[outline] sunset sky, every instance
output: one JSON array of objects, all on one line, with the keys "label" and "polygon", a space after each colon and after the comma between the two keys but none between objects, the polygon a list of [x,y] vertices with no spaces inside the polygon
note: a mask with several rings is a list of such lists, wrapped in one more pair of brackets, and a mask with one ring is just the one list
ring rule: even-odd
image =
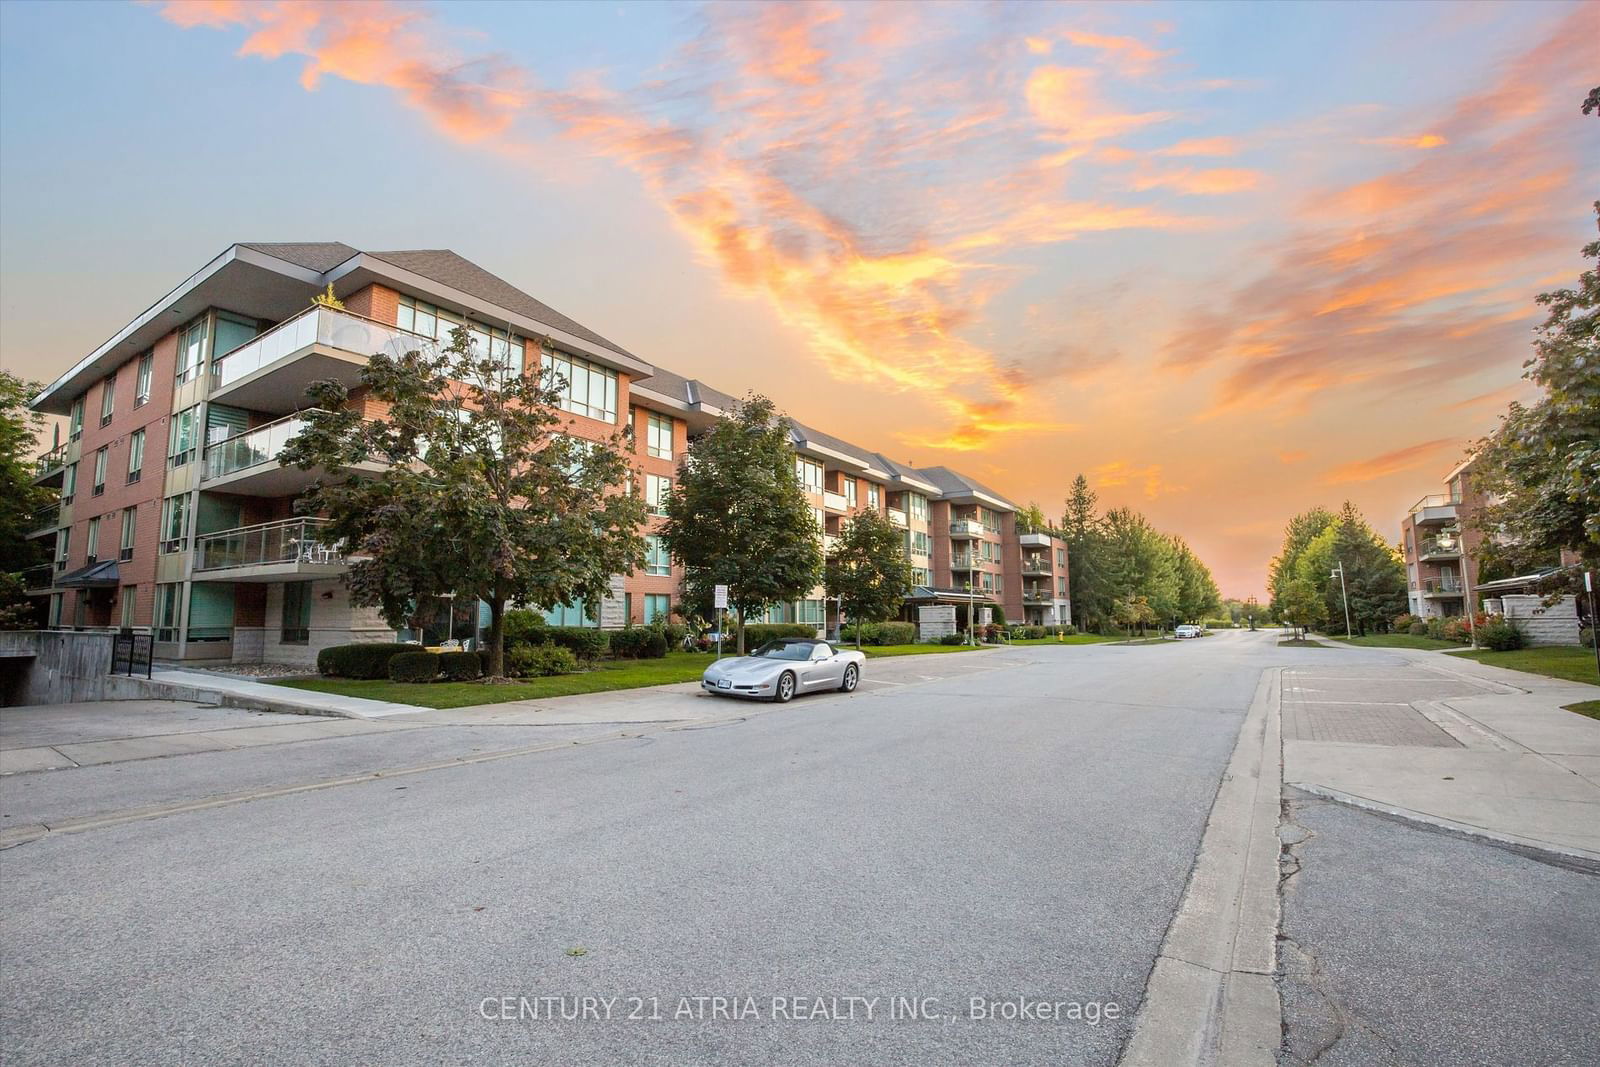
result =
[{"label": "sunset sky", "polygon": [[291,3],[213,2],[0,4],[0,366],[33,379],[52,379],[230,242],[340,240],[361,248],[451,248],[653,362],[734,393],[763,391],[802,421],[915,465],[949,464],[1053,515],[1080,470],[1110,504],[1130,504],[1191,543],[1229,595],[1259,595],[1284,522],[1297,510],[1352,499],[1385,535],[1517,395],[1540,290],[1575,281],[1600,189],[1600,124],[1578,108],[1599,75],[1600,4],[727,4]]}]

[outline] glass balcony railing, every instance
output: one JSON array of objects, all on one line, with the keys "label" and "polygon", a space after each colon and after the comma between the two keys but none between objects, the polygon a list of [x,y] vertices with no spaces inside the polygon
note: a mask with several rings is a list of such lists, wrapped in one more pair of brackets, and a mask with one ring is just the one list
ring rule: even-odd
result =
[{"label": "glass balcony railing", "polygon": [[886,512],[889,521],[895,525],[902,527],[906,527],[908,523],[907,515],[905,511],[893,508],[889,508]]},{"label": "glass balcony railing", "polygon": [[984,533],[984,527],[975,520],[957,520],[950,523],[950,532],[951,536],[978,537]]},{"label": "glass balcony railing", "polygon": [[432,339],[347,312],[321,307],[313,307],[214,359],[212,369],[212,390],[222,389],[257,371],[316,344],[346,352],[364,358],[379,352],[395,355],[436,344]]},{"label": "glass balcony railing", "polygon": [[1440,577],[1430,577],[1422,579],[1422,587],[1425,594],[1434,595],[1461,595],[1464,591],[1464,586],[1460,576],[1444,576]]},{"label": "glass balcony railing", "polygon": [[1459,556],[1461,551],[1459,543],[1453,540],[1446,545],[1435,539],[1429,538],[1420,541],[1418,545],[1419,556],[1424,559],[1437,558],[1451,558]]},{"label": "glass balcony railing", "polygon": [[328,546],[320,541],[319,533],[328,526],[327,520],[300,518],[226,530],[199,536],[196,540],[196,572],[202,572],[268,564],[291,563],[326,566],[343,564],[342,545]]},{"label": "glass balcony railing", "polygon": [[209,445],[205,453],[205,478],[209,480],[223,477],[256,466],[276,462],[285,445],[307,425],[300,416],[290,416]]},{"label": "glass balcony railing", "polygon": [[842,512],[849,510],[849,505],[844,495],[827,490],[823,494],[825,509]]},{"label": "glass balcony railing", "polygon": [[978,557],[968,554],[954,554],[951,559],[951,566],[952,570],[971,570],[978,562]]},{"label": "glass balcony railing", "polygon": [[1023,574],[1046,574],[1051,573],[1051,566],[1048,560],[1042,559],[1025,559],[1021,562],[1021,570]]}]

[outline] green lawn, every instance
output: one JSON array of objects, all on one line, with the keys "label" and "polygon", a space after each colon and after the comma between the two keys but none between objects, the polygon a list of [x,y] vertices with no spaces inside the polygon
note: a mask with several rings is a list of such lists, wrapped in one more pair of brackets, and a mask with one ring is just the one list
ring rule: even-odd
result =
[{"label": "green lawn", "polygon": [[1120,638],[1104,636],[1096,634],[1076,634],[1059,638],[1051,637],[1036,639],[1014,639],[1008,643],[1014,646],[1073,645],[1095,644],[1116,641]]},{"label": "green lawn", "polygon": [[1577,682],[1600,684],[1600,677],[1592,650],[1574,646],[1542,647],[1503,652],[1479,650],[1465,650],[1446,654],[1471,659],[1491,665]]},{"label": "green lawn", "polygon": [[1596,719],[1600,719],[1600,700],[1593,700],[1564,706],[1564,710],[1568,710]]},{"label": "green lawn", "polygon": [[[860,649],[869,657],[890,657],[912,655],[953,653],[971,651],[987,647],[1000,647],[981,645],[901,644],[902,645],[864,646]],[[841,645],[837,647],[853,650],[854,645]]]},{"label": "green lawn", "polygon": [[1348,644],[1365,647],[1391,647],[1433,650],[1459,648],[1460,642],[1443,640],[1407,634],[1374,634],[1349,638],[1338,636],[1332,639]]},{"label": "green lawn", "polygon": [[715,657],[710,654],[673,652],[663,659],[602,661],[596,669],[575,674],[531,679],[496,685],[473,682],[398,683],[385,680],[357,680],[325,678],[284,680],[272,683],[294,688],[388,702],[411,704],[439,709],[626,689],[698,680]]}]

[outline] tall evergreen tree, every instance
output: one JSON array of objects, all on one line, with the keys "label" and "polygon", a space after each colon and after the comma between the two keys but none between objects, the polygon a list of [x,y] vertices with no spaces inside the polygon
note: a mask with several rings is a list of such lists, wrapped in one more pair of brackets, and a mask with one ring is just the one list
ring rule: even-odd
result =
[{"label": "tall evergreen tree", "polygon": [[1060,525],[1061,532],[1068,549],[1069,589],[1074,619],[1083,630],[1098,630],[1111,620],[1112,593],[1106,586],[1105,544],[1102,524],[1097,512],[1097,496],[1081,473],[1074,479]]}]

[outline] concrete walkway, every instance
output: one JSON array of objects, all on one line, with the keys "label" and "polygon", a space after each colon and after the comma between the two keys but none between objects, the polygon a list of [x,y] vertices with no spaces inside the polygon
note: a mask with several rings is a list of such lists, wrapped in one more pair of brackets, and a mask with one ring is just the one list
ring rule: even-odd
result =
[{"label": "concrete walkway", "polygon": [[1562,681],[1428,652],[1397,649],[1385,665],[1355,664],[1339,656],[1322,667],[1307,665],[1285,671],[1283,678],[1284,782],[1287,787],[1503,843],[1600,863],[1600,721],[1563,710],[1563,705],[1600,698],[1600,687]]}]

